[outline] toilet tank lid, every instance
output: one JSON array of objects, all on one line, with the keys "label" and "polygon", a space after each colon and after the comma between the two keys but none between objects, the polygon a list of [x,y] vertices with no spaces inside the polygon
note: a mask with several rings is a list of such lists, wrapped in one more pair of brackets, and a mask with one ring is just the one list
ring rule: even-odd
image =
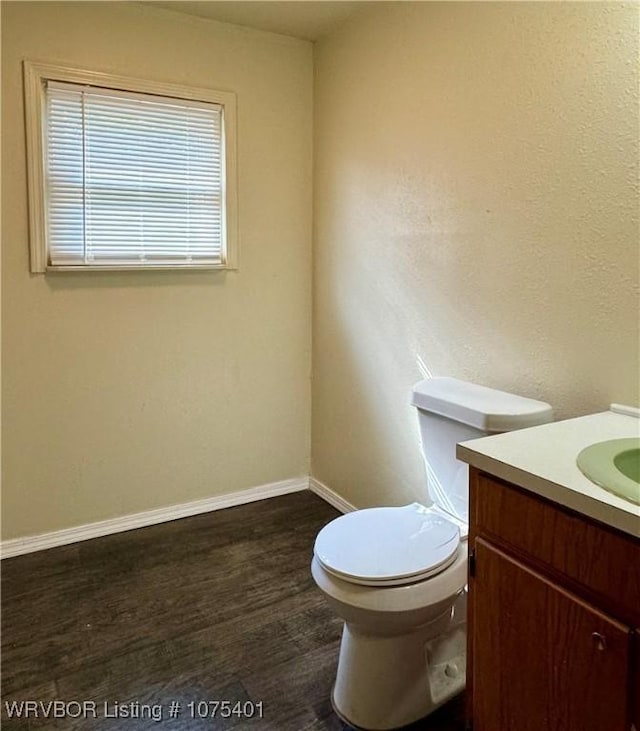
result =
[{"label": "toilet tank lid", "polygon": [[418,382],[414,385],[412,393],[412,405],[420,409],[469,425],[486,432],[504,432],[538,425],[550,422],[553,418],[552,407],[547,403],[459,380],[451,377],[437,377]]}]

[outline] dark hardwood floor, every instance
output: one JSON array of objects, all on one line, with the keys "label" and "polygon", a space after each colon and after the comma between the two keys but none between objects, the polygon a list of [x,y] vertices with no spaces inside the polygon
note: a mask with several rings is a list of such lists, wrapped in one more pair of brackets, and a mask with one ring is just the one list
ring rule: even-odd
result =
[{"label": "dark hardwood floor", "polygon": [[[61,730],[145,731],[158,728],[177,731],[254,729],[261,731],[331,731],[345,728],[332,712],[329,696],[335,672],[341,627],[311,580],[309,566],[316,531],[339,513],[316,496],[303,492],[2,561],[2,728],[8,731]],[[44,718],[39,706],[39,718],[8,718],[7,702],[27,700],[90,703],[79,717]],[[415,727],[431,731],[463,731],[461,701],[456,702]],[[263,703],[263,718],[234,715],[224,718],[200,718],[214,709],[199,702],[221,701],[241,702],[236,710],[250,712],[253,704]],[[116,711],[133,713],[147,703],[146,718],[116,717]],[[178,718],[168,718],[172,701],[181,704]],[[155,706],[162,709],[162,723],[150,716]],[[79,709],[71,704],[64,711],[76,714]]]}]

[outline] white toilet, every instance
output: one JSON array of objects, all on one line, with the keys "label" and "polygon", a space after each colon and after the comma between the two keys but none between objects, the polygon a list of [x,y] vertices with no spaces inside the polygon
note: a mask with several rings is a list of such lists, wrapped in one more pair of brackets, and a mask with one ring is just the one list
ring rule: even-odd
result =
[{"label": "white toilet", "polygon": [[314,580],[344,624],[336,681],[331,699],[336,712],[349,725],[372,731],[397,729],[425,717],[464,688],[466,665],[466,604],[468,508],[468,468],[455,457],[456,443],[481,436],[538,425],[553,420],[549,404],[449,378],[433,378],[414,385],[412,403],[417,408],[431,505],[427,507],[416,503],[402,507],[368,508],[343,515],[326,525],[316,538],[311,569]]}]

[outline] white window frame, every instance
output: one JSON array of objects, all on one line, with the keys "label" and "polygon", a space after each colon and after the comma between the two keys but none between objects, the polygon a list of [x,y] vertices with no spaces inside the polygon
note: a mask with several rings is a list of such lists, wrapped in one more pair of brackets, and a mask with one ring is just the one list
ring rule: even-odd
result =
[{"label": "white window frame", "polygon": [[[30,261],[31,272],[38,273],[57,271],[115,271],[130,270],[143,271],[165,269],[237,269],[238,253],[236,118],[236,95],[232,92],[193,87],[176,84],[146,80],[63,66],[27,61],[23,61],[24,75],[28,179]],[[225,196],[222,213],[225,219],[222,263],[217,264],[190,264],[108,265],[53,266],[49,264],[47,241],[47,208],[45,190],[46,81],[65,82],[181,99],[215,103],[222,107],[222,127],[225,174]]]}]

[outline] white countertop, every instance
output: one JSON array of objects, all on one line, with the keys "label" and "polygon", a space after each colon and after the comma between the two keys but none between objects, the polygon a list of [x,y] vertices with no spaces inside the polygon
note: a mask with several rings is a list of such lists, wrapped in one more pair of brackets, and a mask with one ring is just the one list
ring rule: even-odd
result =
[{"label": "white countertop", "polygon": [[584,515],[636,537],[640,537],[640,506],[635,505],[601,488],[585,477],[576,465],[576,457],[582,449],[597,442],[613,439],[640,436],[640,418],[607,411],[591,415],[466,441],[457,445],[457,457],[468,464]]}]

